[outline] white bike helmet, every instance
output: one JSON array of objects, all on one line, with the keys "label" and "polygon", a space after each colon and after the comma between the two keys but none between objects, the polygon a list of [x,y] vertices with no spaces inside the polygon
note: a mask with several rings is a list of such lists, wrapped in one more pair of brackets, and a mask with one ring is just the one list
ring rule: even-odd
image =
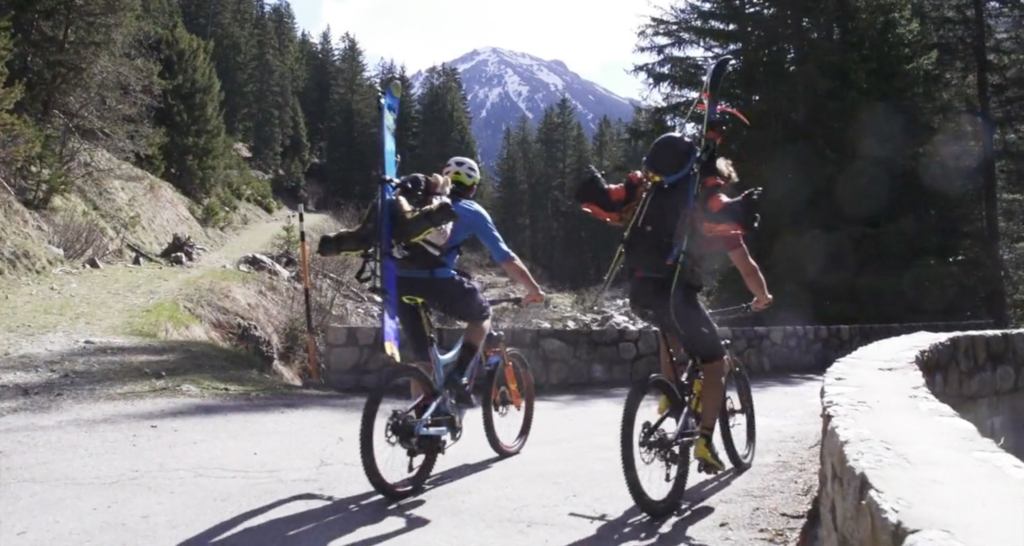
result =
[{"label": "white bike helmet", "polygon": [[479,182],[481,177],[479,166],[474,160],[464,157],[454,157],[449,159],[445,166],[442,174],[447,177],[454,183],[460,184],[468,188],[474,186]]}]

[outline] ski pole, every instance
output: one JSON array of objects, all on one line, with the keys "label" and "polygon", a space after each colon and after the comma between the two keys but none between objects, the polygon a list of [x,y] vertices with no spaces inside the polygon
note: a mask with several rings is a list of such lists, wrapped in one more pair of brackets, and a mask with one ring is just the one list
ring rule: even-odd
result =
[{"label": "ski pole", "polygon": [[315,350],[315,342],[311,304],[309,275],[308,264],[308,253],[306,235],[304,227],[304,204],[299,204],[298,210],[300,237],[300,255],[304,289],[305,318],[306,322],[307,338],[307,352],[310,377],[315,380],[319,380],[319,370],[316,365]]}]

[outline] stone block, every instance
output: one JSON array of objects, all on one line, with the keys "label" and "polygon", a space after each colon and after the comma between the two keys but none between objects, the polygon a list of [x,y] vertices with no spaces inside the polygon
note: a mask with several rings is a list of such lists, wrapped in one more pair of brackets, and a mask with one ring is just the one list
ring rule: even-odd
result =
[{"label": "stone block", "polygon": [[1005,364],[999,366],[996,368],[995,375],[995,389],[997,393],[1002,394],[1008,393],[1014,390],[1016,378],[1016,372],[1013,367]]},{"label": "stone block", "polygon": [[573,351],[571,347],[563,341],[548,337],[540,340],[540,348],[545,358],[553,360],[571,360]]},{"label": "stone block", "polygon": [[988,397],[993,395],[995,391],[995,382],[993,374],[986,370],[975,373],[970,379],[970,391],[967,395],[973,397]]},{"label": "stone block", "polygon": [[658,352],[659,341],[656,332],[652,330],[644,330],[641,334],[638,344],[638,350],[641,355],[650,355],[659,353]]},{"label": "stone block", "polygon": [[624,360],[630,361],[638,355],[638,350],[636,346],[633,342],[624,341],[619,343],[618,348],[618,357]]},{"label": "stone block", "polygon": [[949,396],[955,396],[953,397],[961,396],[963,392],[961,384],[961,373],[958,367],[951,367],[946,373],[946,385],[945,394]]},{"label": "stone block", "polygon": [[334,347],[329,350],[329,363],[332,368],[342,371],[347,371],[355,369],[359,366],[361,362],[360,358],[361,352],[358,347]]},{"label": "stone block", "polygon": [[347,344],[348,340],[348,333],[350,328],[344,326],[334,325],[329,325],[327,331],[327,346],[343,346]]},{"label": "stone block", "polygon": [[657,373],[660,368],[660,363],[658,358],[654,356],[646,356],[633,362],[632,366],[631,379],[634,380],[648,375],[652,373]]},{"label": "stone block", "polygon": [[980,334],[972,336],[972,341],[973,363],[976,368],[982,368],[987,366],[988,362],[988,344],[989,336]]},{"label": "stone block", "polygon": [[623,386],[628,384],[632,367],[632,363],[618,362],[620,363],[615,363],[610,366],[610,374],[612,383],[617,386]]},{"label": "stone block", "polygon": [[717,327],[718,334],[721,339],[732,339],[733,334],[730,328],[726,327]]},{"label": "stone block", "polygon": [[641,330],[629,329],[621,331],[622,339],[628,341],[637,341],[640,337]]},{"label": "stone block", "polygon": [[589,374],[589,382],[595,384],[606,384],[611,382],[611,367],[609,364],[597,362],[590,365]]},{"label": "stone block", "polygon": [[355,335],[358,345],[363,346],[370,346],[374,345],[378,338],[379,329],[373,328],[357,328],[355,331]]},{"label": "stone block", "polygon": [[619,330],[611,326],[598,330],[591,331],[591,337],[596,343],[603,344],[611,344],[617,342],[619,338]]},{"label": "stone block", "polygon": [[987,352],[989,360],[993,363],[1001,363],[1004,361],[1009,335],[1004,333],[1000,333],[988,337],[987,342]]},{"label": "stone block", "polygon": [[974,368],[975,364],[972,352],[973,346],[973,342],[970,336],[962,336],[954,339],[953,343],[955,348],[955,361],[957,366],[961,372],[968,373]]},{"label": "stone block", "polygon": [[596,347],[595,352],[594,359],[601,362],[612,362],[621,360],[618,346],[606,345]]},{"label": "stone block", "polygon": [[785,331],[781,328],[771,328],[768,333],[768,337],[771,342],[776,345],[782,344],[785,336]]},{"label": "stone block", "polygon": [[568,365],[564,362],[557,361],[550,363],[547,380],[547,384],[553,386],[559,386],[567,383],[570,375],[570,371]]}]

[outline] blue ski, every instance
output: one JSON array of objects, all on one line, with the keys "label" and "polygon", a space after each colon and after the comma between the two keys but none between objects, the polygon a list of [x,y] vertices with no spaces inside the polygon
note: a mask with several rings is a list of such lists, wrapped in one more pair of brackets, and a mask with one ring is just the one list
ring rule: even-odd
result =
[{"label": "blue ski", "polygon": [[402,89],[400,82],[396,80],[386,87],[381,100],[382,104],[384,181],[381,185],[379,203],[379,234],[382,299],[382,328],[384,352],[397,362],[401,361],[399,351],[399,324],[397,318],[397,268],[393,254],[392,229],[390,215],[393,198],[394,188],[391,181],[397,177],[397,163],[395,133]]}]

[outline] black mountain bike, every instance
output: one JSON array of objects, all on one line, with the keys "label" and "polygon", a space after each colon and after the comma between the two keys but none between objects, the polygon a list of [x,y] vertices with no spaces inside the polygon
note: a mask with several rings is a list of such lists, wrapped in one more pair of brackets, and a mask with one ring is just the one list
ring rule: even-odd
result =
[{"label": "black mountain bike", "polygon": [[[658,372],[635,380],[626,398],[620,436],[622,464],[628,490],[636,505],[651,517],[662,517],[672,512],[679,506],[687,484],[692,449],[698,437],[704,400],[702,394],[703,380],[702,367],[696,358],[688,357],[684,368],[679,366],[672,351],[667,350],[679,381],[674,383]],[[723,444],[729,460],[736,470],[742,472],[750,467],[754,457],[756,434],[753,403],[749,378],[741,361],[730,350],[725,340],[727,369],[724,381],[724,393],[718,418]],[[660,495],[648,491],[641,483],[638,470],[637,457],[645,465],[664,468],[663,480],[668,492]],[[647,393],[653,393],[659,399],[658,410],[637,429],[635,420]],[[739,306],[710,312],[713,317],[730,318],[751,312],[751,303]],[[745,436],[743,446],[737,446],[733,423],[738,416],[745,416],[745,429],[738,434]],[[660,343],[669,348],[665,334],[659,331]],[[706,471],[701,461],[697,471]],[[639,453],[634,453],[634,445],[638,445]],[[736,391],[730,395],[730,386]],[[667,428],[661,427],[669,421]]]}]

